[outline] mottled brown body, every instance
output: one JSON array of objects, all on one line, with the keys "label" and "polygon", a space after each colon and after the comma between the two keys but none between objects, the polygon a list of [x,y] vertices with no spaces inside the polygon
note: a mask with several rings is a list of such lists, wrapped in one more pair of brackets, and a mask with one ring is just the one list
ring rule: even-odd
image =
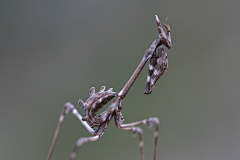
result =
[{"label": "mottled brown body", "polygon": [[[71,160],[75,159],[78,150],[80,146],[87,142],[94,141],[98,140],[104,133],[110,121],[114,118],[115,123],[116,127],[123,130],[127,130],[131,131],[135,134],[139,134],[139,143],[141,158],[141,160],[144,160],[143,147],[142,133],[142,129],[136,126],[144,124],[148,125],[150,128],[154,123],[156,127],[154,135],[154,145],[153,160],[157,159],[156,158],[156,149],[157,145],[158,131],[159,119],[156,117],[151,117],[147,119],[140,121],[127,124],[123,124],[124,120],[123,116],[121,112],[122,108],[122,102],[125,97],[145,65],[148,59],[150,58],[146,87],[144,93],[149,94],[152,92],[157,81],[163,74],[167,70],[168,64],[167,53],[162,45],[166,46],[170,50],[172,46],[170,32],[170,27],[168,24],[164,24],[165,28],[167,29],[167,33],[165,33],[157,16],[156,15],[156,20],[158,28],[159,39],[154,40],[149,49],[145,52],[143,57],[140,63],[126,84],[123,88],[119,93],[113,92],[111,88],[105,91],[105,86],[102,86],[99,92],[95,93],[95,89],[93,86],[89,91],[90,97],[84,102],[80,99],[77,104],[84,110],[83,118],[79,113],[72,104],[68,102],[64,105],[54,137],[47,159],[49,160],[52,154],[53,150],[60,128],[62,122],[63,122],[65,113],[71,113],[75,115],[78,119],[84,126],[94,137],[83,137],[78,139],[75,146],[74,150],[70,157]],[[102,108],[106,104],[113,98],[116,98],[109,107],[99,115],[97,115],[98,110]],[[95,131],[92,128],[97,127]]]}]

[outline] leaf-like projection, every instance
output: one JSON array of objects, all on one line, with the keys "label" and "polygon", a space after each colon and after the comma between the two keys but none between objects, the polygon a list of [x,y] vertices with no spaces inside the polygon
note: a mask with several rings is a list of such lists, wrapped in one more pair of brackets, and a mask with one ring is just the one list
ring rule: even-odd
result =
[{"label": "leaf-like projection", "polygon": [[147,79],[146,86],[144,94],[150,94],[153,90],[158,79],[161,77],[168,67],[168,64],[167,53],[164,48],[165,47],[160,46],[158,50],[158,55],[155,55],[151,57],[149,65],[148,74]]},{"label": "leaf-like projection", "polygon": [[106,87],[104,86],[102,86],[99,92],[95,93],[95,89],[93,86],[89,91],[90,96],[85,102],[85,103],[81,100],[79,100],[79,106],[83,108],[84,110],[84,114],[82,119],[85,121],[87,121],[91,124],[90,125],[94,124],[98,124],[97,119],[98,121],[97,115],[96,117],[96,112],[101,108],[113,98],[117,95],[117,93],[112,91],[112,88],[111,88],[106,91],[105,90]]}]

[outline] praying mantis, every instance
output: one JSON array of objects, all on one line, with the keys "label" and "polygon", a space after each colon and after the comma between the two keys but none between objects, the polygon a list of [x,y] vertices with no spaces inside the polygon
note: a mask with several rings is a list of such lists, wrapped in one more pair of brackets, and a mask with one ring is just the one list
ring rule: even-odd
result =
[{"label": "praying mantis", "polygon": [[[154,142],[153,160],[156,160],[156,153],[158,133],[159,119],[156,117],[152,117],[139,121],[127,124],[123,124],[124,120],[123,116],[121,112],[122,108],[122,102],[125,97],[130,89],[142,70],[149,58],[150,60],[148,69],[147,80],[144,94],[151,94],[154,88],[157,81],[163,74],[167,70],[168,66],[168,62],[167,53],[164,47],[171,49],[172,45],[170,31],[170,27],[167,23],[167,18],[166,20],[166,24],[163,24],[167,31],[166,34],[157,15],[155,15],[157,26],[159,38],[153,41],[149,49],[145,52],[143,57],[140,63],[128,81],[119,93],[113,92],[113,88],[105,90],[106,86],[102,86],[99,92],[96,92],[93,86],[89,91],[90,97],[84,102],[80,99],[78,102],[78,104],[84,111],[83,117],[79,112],[70,102],[65,103],[61,113],[57,127],[47,159],[49,160],[52,154],[60,129],[62,123],[66,114],[71,113],[78,119],[89,132],[93,136],[89,137],[82,137],[77,140],[73,151],[70,157],[70,160],[74,160],[75,159],[80,146],[81,146],[85,143],[95,141],[99,139],[104,133],[110,121],[114,119],[116,127],[122,130],[132,131],[134,134],[139,134],[139,143],[141,160],[144,160],[143,146],[142,129],[136,126],[146,124],[150,127],[155,123]],[[98,110],[114,98],[115,98],[108,108],[99,115],[95,114],[99,111]],[[97,126],[96,130],[92,129]]]}]

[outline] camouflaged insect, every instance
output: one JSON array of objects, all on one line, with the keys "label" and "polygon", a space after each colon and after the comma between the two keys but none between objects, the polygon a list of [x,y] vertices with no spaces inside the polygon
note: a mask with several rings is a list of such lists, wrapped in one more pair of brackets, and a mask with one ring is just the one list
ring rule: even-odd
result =
[{"label": "camouflaged insect", "polygon": [[[115,126],[119,129],[124,130],[131,131],[135,134],[139,134],[139,146],[140,150],[141,160],[144,160],[143,144],[144,144],[142,136],[143,132],[141,128],[137,126],[145,124],[150,127],[155,123],[154,141],[153,156],[153,160],[156,160],[157,143],[158,133],[158,129],[159,121],[158,117],[152,117],[142,120],[126,124],[123,124],[124,120],[123,116],[121,112],[122,108],[122,101],[126,96],[130,89],[142,70],[148,60],[150,60],[148,71],[147,81],[144,94],[149,94],[152,92],[157,81],[168,68],[168,64],[167,53],[162,45],[169,49],[173,48],[172,47],[170,31],[170,27],[167,23],[163,24],[167,31],[167,33],[165,33],[159,20],[157,15],[155,15],[158,29],[159,38],[153,41],[149,49],[146,50],[142,59],[140,63],[128,81],[119,93],[113,92],[111,88],[105,91],[106,86],[102,86],[99,92],[95,93],[95,89],[93,86],[89,91],[90,97],[84,102],[80,99],[77,104],[85,111],[83,117],[74,106],[69,102],[65,103],[60,116],[59,121],[47,159],[49,160],[53,152],[56,140],[58,136],[61,125],[64,119],[65,114],[71,113],[78,118],[78,119],[83,125],[93,136],[91,137],[82,137],[77,140],[75,147],[70,157],[70,160],[74,160],[77,154],[79,148],[85,143],[95,141],[99,139],[104,133],[110,121],[114,118]],[[96,113],[106,104],[115,97],[116,97],[113,101],[107,108],[107,109],[97,116]],[[96,126],[97,128],[96,130],[92,129]]]}]

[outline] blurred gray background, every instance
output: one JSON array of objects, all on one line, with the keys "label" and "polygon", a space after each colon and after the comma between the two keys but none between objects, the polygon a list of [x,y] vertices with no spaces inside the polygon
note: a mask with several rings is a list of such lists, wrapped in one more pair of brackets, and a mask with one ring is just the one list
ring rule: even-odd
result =
[{"label": "blurred gray background", "polygon": [[[103,84],[108,88],[113,87],[115,92],[119,92],[128,80],[152,42],[158,37],[157,29],[154,15],[157,14],[162,22],[169,16],[168,23],[171,27],[173,49],[168,51],[169,67],[166,73],[159,80],[152,95],[143,95],[147,73],[146,66],[123,102],[123,113],[126,123],[144,119],[155,115],[161,120],[157,152],[157,159],[166,160],[240,160],[240,91],[239,76],[240,58],[239,50],[240,42],[240,1],[118,1],[60,1],[50,2],[34,1],[30,2],[16,1],[0,1],[0,151],[0,159],[9,160],[21,159],[28,160],[39,160],[46,159],[63,105],[67,101],[74,104],[82,114],[83,110],[76,105],[79,98],[84,101],[89,97],[88,90],[94,86],[98,91]],[[83,159],[120,160],[124,159],[140,160],[138,138],[132,138],[132,133],[117,129],[112,120],[105,134],[98,141],[85,144],[78,152],[77,159]],[[78,137],[91,136],[73,115],[67,115],[61,129],[52,158],[64,160],[68,159]],[[152,159],[154,130],[142,125],[144,131],[145,151],[146,159]]]}]

